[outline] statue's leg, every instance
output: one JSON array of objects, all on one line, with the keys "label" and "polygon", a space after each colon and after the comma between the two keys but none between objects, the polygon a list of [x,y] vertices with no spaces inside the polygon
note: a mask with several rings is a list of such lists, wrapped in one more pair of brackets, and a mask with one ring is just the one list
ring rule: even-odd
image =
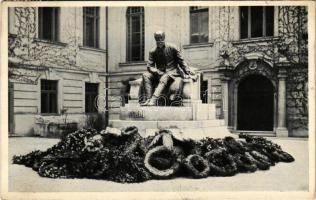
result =
[{"label": "statue's leg", "polygon": [[143,83],[145,94],[146,102],[143,104],[141,105],[145,105],[149,103],[149,101],[153,94],[154,86],[154,82],[155,78],[153,74],[149,72],[145,72],[142,77],[143,79]]},{"label": "statue's leg", "polygon": [[154,92],[154,93],[151,98],[148,104],[146,105],[150,106],[154,106],[157,105],[157,101],[159,97],[162,93],[166,87],[169,81],[172,79],[169,74],[165,74],[160,78],[159,83]]},{"label": "statue's leg", "polygon": [[176,77],[170,88],[170,92],[169,90],[170,96],[171,106],[178,106],[182,105],[182,99],[183,83],[183,79],[180,77]]}]

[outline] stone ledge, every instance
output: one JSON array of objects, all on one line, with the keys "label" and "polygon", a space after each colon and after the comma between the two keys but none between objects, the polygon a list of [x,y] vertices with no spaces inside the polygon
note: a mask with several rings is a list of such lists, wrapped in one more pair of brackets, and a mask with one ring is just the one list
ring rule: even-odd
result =
[{"label": "stone ledge", "polygon": [[[181,140],[187,140],[189,139],[200,140],[204,138],[223,138],[227,136],[238,138],[238,135],[230,133],[226,127],[213,127],[211,128],[206,128],[194,129],[190,128],[184,129],[169,129],[172,133],[175,138]],[[143,137],[155,135],[155,132],[159,130],[160,129],[146,129],[145,133],[143,133]]]},{"label": "stone ledge", "polygon": [[190,128],[194,129],[203,128],[220,127],[224,127],[227,129],[223,124],[223,120],[208,120],[188,121],[147,121],[127,120],[110,120],[109,123],[111,127],[119,128],[123,128],[129,126],[136,126],[140,129],[138,130],[153,129],[186,129]]}]

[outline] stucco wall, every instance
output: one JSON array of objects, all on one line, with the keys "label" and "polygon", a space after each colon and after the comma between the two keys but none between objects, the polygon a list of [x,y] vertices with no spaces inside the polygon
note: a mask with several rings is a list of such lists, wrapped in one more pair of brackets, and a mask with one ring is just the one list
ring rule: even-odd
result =
[{"label": "stucco wall", "polygon": [[[61,6],[59,14],[59,25],[58,32],[59,40],[55,42],[38,39],[38,8],[26,8],[31,14],[27,18],[15,14],[16,10],[12,8],[9,11],[9,33],[16,35],[15,39],[20,41],[23,45],[35,51],[30,56],[26,56],[18,62],[27,63],[33,65],[39,65],[49,67],[69,69],[69,68],[90,71],[101,72],[105,72],[106,54],[105,47],[106,49],[106,36],[105,25],[106,21],[105,16],[106,16],[105,7],[100,7],[99,42],[99,48],[82,47],[83,41],[83,17],[82,8],[62,7]],[[16,55],[22,55],[26,53],[27,49],[24,49],[16,45],[14,49]],[[18,31],[21,27],[24,28],[29,25],[34,27],[29,35],[22,31]],[[27,20],[27,23],[20,25],[19,21]],[[26,38],[27,34],[30,38]]]},{"label": "stucco wall", "polygon": [[[13,94],[14,118],[14,124],[15,130],[11,131],[15,134],[20,135],[30,135],[34,133],[34,127],[36,123],[36,118],[41,116],[53,122],[62,120],[61,109],[67,109],[67,122],[77,122],[80,128],[84,126],[86,117],[85,112],[85,82],[94,83],[99,83],[99,96],[98,111],[102,114],[105,110],[105,74],[89,73],[80,71],[74,72],[56,70],[41,76],[36,84],[15,82],[13,85],[14,90]],[[41,114],[41,96],[40,81],[41,79],[56,80],[58,81],[58,92],[57,113],[51,115]]]}]

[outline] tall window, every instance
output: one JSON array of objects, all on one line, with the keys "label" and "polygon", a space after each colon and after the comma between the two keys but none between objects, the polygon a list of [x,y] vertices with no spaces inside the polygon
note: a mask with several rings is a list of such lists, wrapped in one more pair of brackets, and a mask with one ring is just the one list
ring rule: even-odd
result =
[{"label": "tall window", "polygon": [[247,38],[264,37],[269,36],[273,36],[274,28],[274,7],[270,6],[261,7],[257,6],[248,7],[244,6],[240,7],[240,39]]},{"label": "tall window", "polygon": [[42,7],[38,9],[39,23],[39,38],[52,41],[57,41],[59,40],[58,36],[59,28],[59,8],[53,7]]},{"label": "tall window", "polygon": [[144,59],[144,8],[142,7],[128,7],[126,15],[127,21],[127,61],[143,61]]},{"label": "tall window", "polygon": [[85,112],[88,113],[94,113],[98,112],[96,102],[96,100],[98,96],[98,84],[96,83],[85,83]]},{"label": "tall window", "polygon": [[57,113],[57,81],[49,80],[41,80],[41,113]]},{"label": "tall window", "polygon": [[86,46],[95,48],[99,48],[99,7],[84,7],[83,10],[83,31],[84,29],[83,36],[83,45]]},{"label": "tall window", "polygon": [[208,7],[190,7],[190,41],[192,44],[195,43],[203,43],[208,42],[209,35],[208,24],[209,20]]}]

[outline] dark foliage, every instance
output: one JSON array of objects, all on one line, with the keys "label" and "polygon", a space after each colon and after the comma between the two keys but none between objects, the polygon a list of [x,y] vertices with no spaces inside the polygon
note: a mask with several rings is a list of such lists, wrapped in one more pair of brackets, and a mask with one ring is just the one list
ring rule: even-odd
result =
[{"label": "dark foliage", "polygon": [[22,164],[38,172],[40,176],[52,178],[89,178],[110,180],[115,182],[128,183],[141,182],[156,178],[169,178],[173,176],[189,176],[195,178],[203,178],[209,176],[232,176],[240,172],[246,173],[253,172],[257,170],[267,170],[278,162],[293,162],[294,158],[288,153],[283,151],[280,146],[262,137],[241,134],[239,139],[228,137],[220,139],[207,138],[199,141],[191,140],[179,140],[173,137],[170,131],[163,130],[159,131],[156,135],[142,138],[138,132],[138,128],[133,126],[120,130],[108,128],[100,132],[93,129],[84,129],[71,133],[66,136],[58,143],[45,151],[33,151],[25,155],[17,156],[13,157],[13,164]]}]

